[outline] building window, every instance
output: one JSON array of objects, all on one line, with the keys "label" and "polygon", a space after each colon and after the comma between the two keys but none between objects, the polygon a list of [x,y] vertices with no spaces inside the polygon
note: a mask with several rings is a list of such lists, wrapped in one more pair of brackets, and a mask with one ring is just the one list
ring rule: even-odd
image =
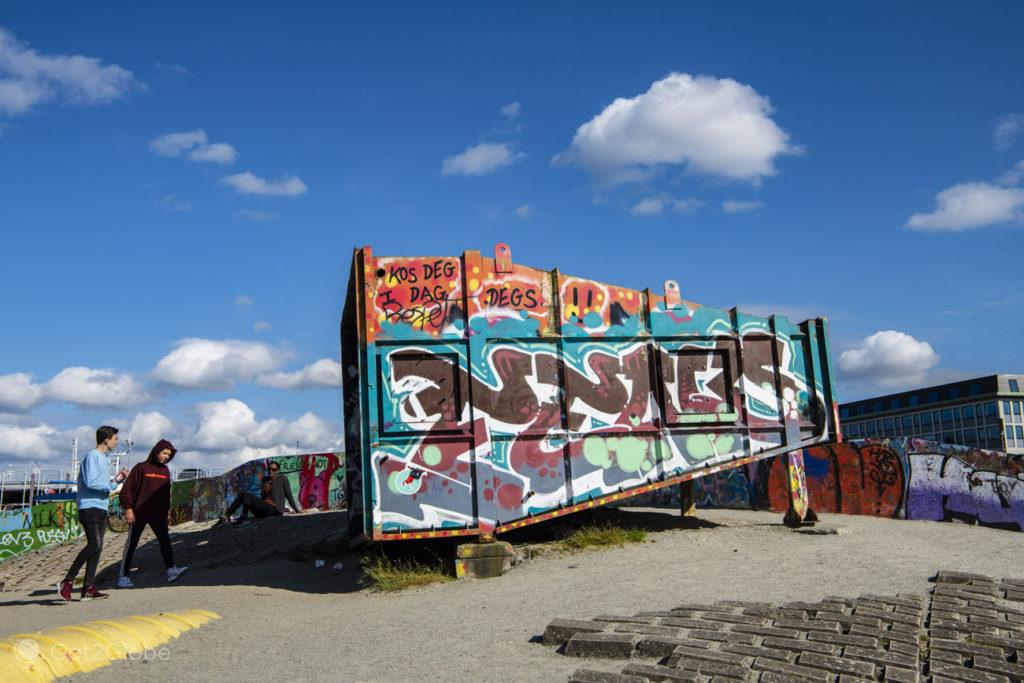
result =
[{"label": "building window", "polygon": [[947,444],[955,444],[956,442],[954,434],[952,432],[948,432],[943,434],[942,443]]},{"label": "building window", "polygon": [[951,423],[953,420],[953,411],[950,409],[945,409],[941,411],[941,416],[943,423]]},{"label": "building window", "polygon": [[1024,427],[1018,425],[1014,427],[1015,431],[1016,437],[1019,440],[1024,440]]},{"label": "building window", "polygon": [[927,403],[933,403],[939,401],[939,395],[938,391],[929,391],[927,397]]},{"label": "building window", "polygon": [[961,408],[957,407],[953,409],[953,411],[954,419],[959,422],[961,419]]},{"label": "building window", "polygon": [[1013,404],[1013,415],[1017,416],[1021,416],[1021,402],[1015,401]]},{"label": "building window", "polygon": [[994,425],[987,426],[987,435],[990,440],[994,441],[998,441],[1000,437],[1000,430],[998,426]]},{"label": "building window", "polygon": [[923,429],[930,430],[932,427],[933,422],[931,413],[921,413],[920,418],[921,424]]},{"label": "building window", "polygon": [[903,416],[901,422],[902,422],[902,426],[905,432],[913,431],[913,417],[909,416]]},{"label": "building window", "polygon": [[873,405],[873,412],[882,412],[883,408],[883,404],[882,401],[875,401]]},{"label": "building window", "polygon": [[840,416],[842,419],[846,419],[850,417],[849,416],[850,412],[848,407],[843,407],[840,411]]},{"label": "building window", "polygon": [[977,431],[973,429],[969,429],[964,431],[964,444],[970,446],[975,446],[978,444]]},{"label": "building window", "polygon": [[975,410],[973,405],[968,405],[963,407],[963,415],[964,419],[974,420],[975,415]]},{"label": "building window", "polygon": [[1003,401],[1003,415],[1008,417],[1011,413],[1011,401]]},{"label": "building window", "polygon": [[996,402],[990,402],[985,405],[985,412],[987,416],[998,416],[998,407]]},{"label": "building window", "polygon": [[883,436],[894,436],[894,420],[891,418],[886,418],[883,422]]},{"label": "building window", "polygon": [[861,404],[857,406],[857,416],[861,416],[865,415],[866,411],[866,406],[865,404]]},{"label": "building window", "polygon": [[1005,426],[1005,437],[1008,444],[1013,438],[1013,426]]},{"label": "building window", "polygon": [[871,438],[875,437],[877,434],[876,426],[874,420],[867,423],[866,437]]},{"label": "building window", "polygon": [[915,394],[909,397],[908,402],[908,406],[913,407],[919,405],[919,395]]},{"label": "building window", "polygon": [[894,410],[902,408],[902,399],[896,398],[891,400],[890,408]]},{"label": "building window", "polygon": [[1020,392],[1019,386],[1017,380],[1012,379],[1008,381],[1010,391],[1016,393]]},{"label": "building window", "polygon": [[969,395],[974,396],[981,394],[981,385],[978,383],[972,383],[969,387]]},{"label": "building window", "polygon": [[951,400],[956,399],[960,397],[960,387],[953,387],[948,390],[948,398]]}]

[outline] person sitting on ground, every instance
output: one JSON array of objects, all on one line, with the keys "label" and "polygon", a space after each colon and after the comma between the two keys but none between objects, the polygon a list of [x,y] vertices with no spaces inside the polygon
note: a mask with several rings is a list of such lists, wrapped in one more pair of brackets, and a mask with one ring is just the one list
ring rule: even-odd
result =
[{"label": "person sitting on ground", "polygon": [[175,565],[168,527],[171,492],[171,475],[167,465],[174,457],[176,450],[168,440],[160,440],[152,449],[146,461],[136,464],[132,469],[120,492],[120,501],[125,510],[126,520],[132,525],[126,541],[117,585],[121,588],[135,587],[129,576],[132,557],[145,526],[149,525],[157,539],[166,570],[167,582],[174,582],[187,568]]},{"label": "person sitting on ground", "polygon": [[279,475],[280,467],[278,463],[272,461],[268,466],[268,475],[262,479],[260,497],[245,490],[236,497],[223,516],[218,520],[218,524],[227,523],[238,508],[242,507],[242,513],[235,523],[239,525],[248,523],[250,514],[257,518],[261,518],[284,515],[287,511],[286,502],[296,514],[302,511],[294,500],[288,477]]}]

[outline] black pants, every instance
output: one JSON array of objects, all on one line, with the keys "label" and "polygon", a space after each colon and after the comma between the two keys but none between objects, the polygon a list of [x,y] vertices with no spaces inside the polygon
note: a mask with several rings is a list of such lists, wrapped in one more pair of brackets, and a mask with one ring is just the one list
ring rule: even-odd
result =
[{"label": "black pants", "polygon": [[[167,521],[163,519],[148,522],[148,524],[157,538],[161,554],[166,568],[174,566],[174,562]],[[121,563],[120,576],[125,577],[129,576],[131,561],[139,540],[146,526],[147,522],[135,522],[129,531]]]},{"label": "black pants", "polygon": [[225,514],[228,518],[241,506],[242,512],[241,518],[246,518],[250,513],[257,518],[262,518],[272,516],[279,516],[281,513],[276,507],[255,495],[249,492],[244,492],[237,496]]},{"label": "black pants", "polygon": [[87,540],[86,546],[79,552],[64,579],[73,582],[84,564],[86,571],[81,593],[84,595],[88,587],[92,586],[102,549],[107,520],[107,511],[96,508],[78,509],[78,517]]}]

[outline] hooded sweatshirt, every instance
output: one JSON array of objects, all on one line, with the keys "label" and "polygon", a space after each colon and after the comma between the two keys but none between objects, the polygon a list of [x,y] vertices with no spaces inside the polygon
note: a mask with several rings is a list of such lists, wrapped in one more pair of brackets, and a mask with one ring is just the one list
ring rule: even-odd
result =
[{"label": "hooded sweatshirt", "polygon": [[176,450],[168,440],[160,440],[152,449],[146,461],[138,463],[133,467],[120,492],[120,501],[125,510],[133,509],[137,525],[157,521],[166,521],[170,507],[171,477],[169,468],[159,461],[158,454],[165,449],[171,449],[171,457],[168,462],[173,459]]}]

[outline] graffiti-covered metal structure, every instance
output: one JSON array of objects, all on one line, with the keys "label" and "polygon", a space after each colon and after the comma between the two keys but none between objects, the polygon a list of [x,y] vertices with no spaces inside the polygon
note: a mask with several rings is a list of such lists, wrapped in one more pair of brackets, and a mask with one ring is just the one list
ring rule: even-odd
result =
[{"label": "graffiti-covered metal structure", "polygon": [[492,536],[516,528],[837,438],[837,414],[823,318],[792,325],[784,316],[760,317],[685,301],[676,282],[668,281],[661,292],[640,291],[514,263],[508,245],[498,244],[493,259],[471,250],[458,257],[381,257],[366,246],[355,251],[341,326],[350,536],[372,541],[464,535]]}]

